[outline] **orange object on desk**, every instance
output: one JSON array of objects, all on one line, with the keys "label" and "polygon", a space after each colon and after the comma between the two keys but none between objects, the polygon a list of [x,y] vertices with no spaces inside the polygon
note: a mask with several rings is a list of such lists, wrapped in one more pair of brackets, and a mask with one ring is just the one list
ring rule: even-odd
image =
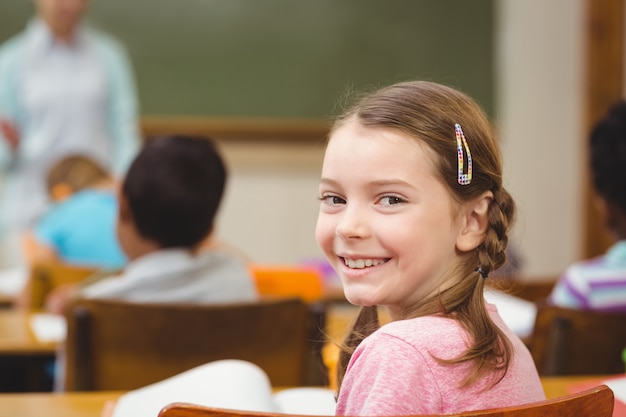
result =
[{"label": "orange object on desk", "polygon": [[284,265],[251,265],[250,270],[256,282],[258,291],[261,295],[276,296],[297,296],[308,302],[318,301],[322,298],[324,289],[323,282],[323,278],[321,272],[314,268]]}]

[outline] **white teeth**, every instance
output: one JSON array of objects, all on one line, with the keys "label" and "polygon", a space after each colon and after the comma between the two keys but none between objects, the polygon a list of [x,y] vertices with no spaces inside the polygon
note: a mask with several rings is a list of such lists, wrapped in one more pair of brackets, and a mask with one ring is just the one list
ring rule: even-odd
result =
[{"label": "white teeth", "polygon": [[363,259],[352,259],[344,258],[344,264],[350,268],[357,269],[361,269],[367,267],[375,266],[383,264],[385,260]]}]

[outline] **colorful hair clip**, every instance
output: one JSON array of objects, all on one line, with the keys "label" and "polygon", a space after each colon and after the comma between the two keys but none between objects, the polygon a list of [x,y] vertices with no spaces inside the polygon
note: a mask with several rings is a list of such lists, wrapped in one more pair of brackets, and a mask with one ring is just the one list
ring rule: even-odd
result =
[{"label": "colorful hair clip", "polygon": [[[472,160],[470,151],[465,137],[461,127],[459,124],[455,124],[455,129],[457,145],[458,161],[458,183],[461,185],[467,185],[471,183],[472,177]],[[464,165],[463,148],[464,146],[467,156],[467,174],[464,174]]]}]

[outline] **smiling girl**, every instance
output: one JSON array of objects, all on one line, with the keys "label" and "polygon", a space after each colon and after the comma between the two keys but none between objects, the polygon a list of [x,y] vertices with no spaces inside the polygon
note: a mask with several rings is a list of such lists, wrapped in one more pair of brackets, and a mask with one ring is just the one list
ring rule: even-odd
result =
[{"label": "smiling girl", "polygon": [[[316,231],[317,241],[341,279],[347,301],[363,307],[352,331],[348,336],[339,362],[337,415],[399,415],[449,413],[516,405],[546,399],[532,358],[523,343],[503,323],[495,306],[486,303],[483,296],[484,282],[490,272],[504,264],[507,232],[514,215],[514,202],[502,185],[501,156],[488,119],[478,105],[465,94],[445,86],[428,82],[406,82],[387,87],[366,96],[339,118],[332,129],[324,160],[320,185],[321,204]],[[376,306],[385,307],[392,321],[378,329]]]}]

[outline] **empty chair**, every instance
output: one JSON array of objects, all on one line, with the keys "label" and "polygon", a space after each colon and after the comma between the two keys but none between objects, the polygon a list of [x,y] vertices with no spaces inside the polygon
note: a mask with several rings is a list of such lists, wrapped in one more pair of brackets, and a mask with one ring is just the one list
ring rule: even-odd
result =
[{"label": "empty chair", "polygon": [[622,359],[622,352],[626,345],[626,313],[613,313],[585,310],[571,309],[546,305],[538,309],[532,335],[529,346],[540,375],[586,375],[615,374],[624,373],[624,363]]},{"label": "empty chair", "polygon": [[[468,412],[454,414],[455,417],[612,417],[614,402],[613,392],[607,386],[603,385],[580,393],[520,406]],[[305,417],[297,415],[277,413],[255,412],[236,410],[219,409],[183,403],[175,403],[164,407],[157,417]],[[443,417],[443,415],[430,415],[430,417]],[[415,415],[414,417],[428,417]]]},{"label": "empty chair", "polygon": [[211,305],[147,304],[89,299],[77,299],[66,311],[67,325],[67,338],[63,356],[64,390],[126,390],[135,389],[167,378],[196,366],[219,359],[242,359],[255,363],[267,373],[273,386],[304,385],[307,377],[309,318],[307,305],[297,298],[282,298],[246,303]]}]

